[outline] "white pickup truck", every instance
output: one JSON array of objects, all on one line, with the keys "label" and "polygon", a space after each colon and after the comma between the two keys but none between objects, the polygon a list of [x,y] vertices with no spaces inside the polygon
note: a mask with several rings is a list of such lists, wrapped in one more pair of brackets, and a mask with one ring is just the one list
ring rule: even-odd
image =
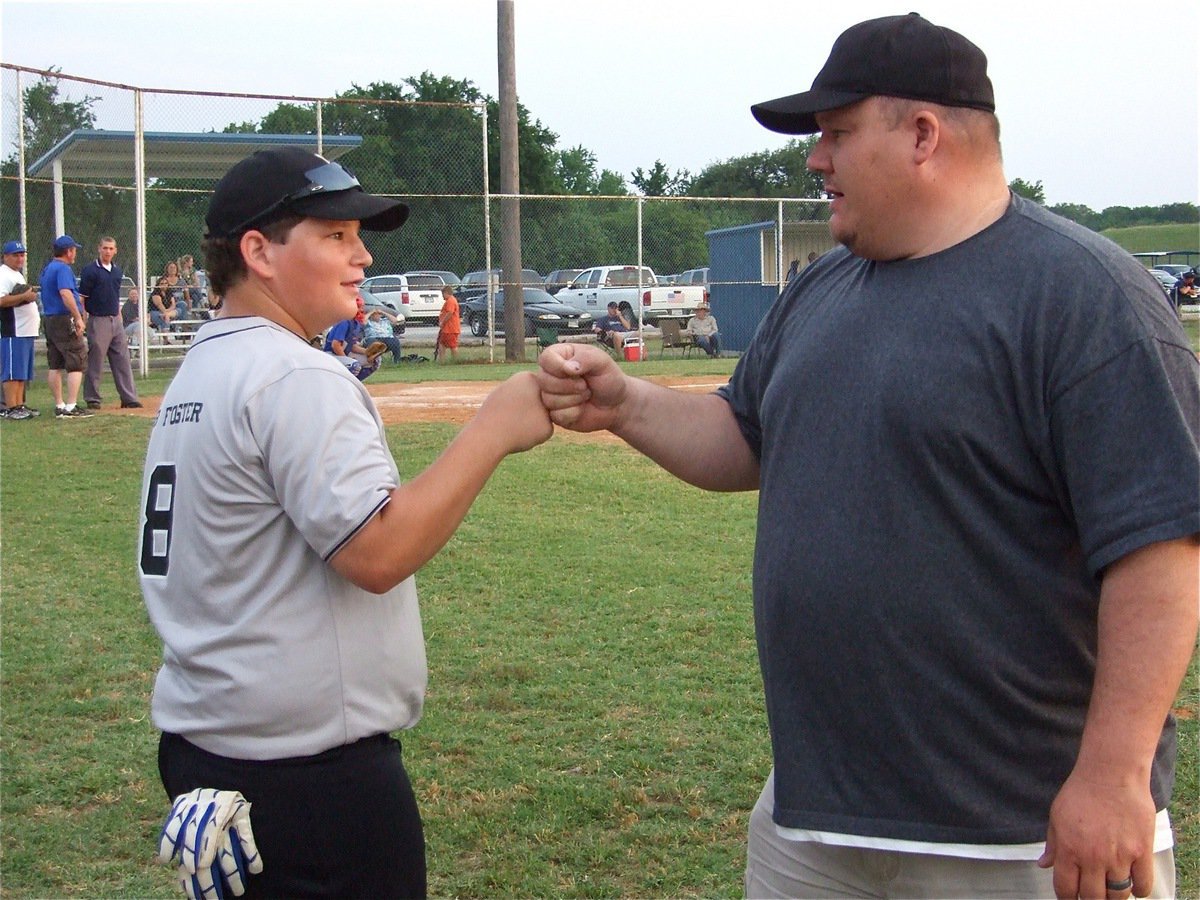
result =
[{"label": "white pickup truck", "polygon": [[707,290],[702,286],[660,285],[650,267],[641,266],[640,275],[637,265],[592,267],[582,272],[556,294],[555,300],[591,313],[597,318],[606,314],[608,302],[616,302],[621,310],[635,322],[640,316],[644,322],[652,324],[663,318],[685,319],[692,316],[697,305],[707,301]]}]

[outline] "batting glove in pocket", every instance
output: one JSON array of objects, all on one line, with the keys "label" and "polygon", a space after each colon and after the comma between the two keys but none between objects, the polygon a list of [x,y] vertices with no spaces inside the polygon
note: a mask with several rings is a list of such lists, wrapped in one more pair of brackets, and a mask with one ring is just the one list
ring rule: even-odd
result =
[{"label": "batting glove in pocket", "polygon": [[239,896],[244,893],[246,875],[262,872],[263,864],[255,843],[250,820],[250,804],[239,792],[210,789],[198,789],[177,797],[160,834],[158,858],[161,863],[177,863],[179,884],[186,895],[194,900],[222,900],[228,894]]}]

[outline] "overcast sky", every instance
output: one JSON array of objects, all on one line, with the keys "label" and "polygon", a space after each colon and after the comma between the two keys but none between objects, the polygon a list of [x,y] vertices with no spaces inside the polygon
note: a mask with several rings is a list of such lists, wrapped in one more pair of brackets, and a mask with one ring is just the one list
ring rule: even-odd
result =
[{"label": "overcast sky", "polygon": [[[860,20],[917,10],[937,24],[957,29],[985,50],[997,99],[1008,177],[1043,183],[1048,203],[1080,202],[1094,209],[1198,201],[1197,47],[1200,4],[1192,0],[1114,0],[983,3],[939,0],[903,5],[866,0],[816,3],[799,0],[750,0],[724,4],[677,0],[515,0],[518,96],[534,117],[559,136],[560,149],[582,145],[596,154],[598,165],[628,175],[661,159],[671,169],[698,172],[710,163],[782,146],[787,138],[765,131],[749,116],[749,104],[807,89],[840,31]],[[398,83],[423,71],[469,80],[491,97],[497,96],[496,0],[286,0],[128,3],[2,2],[0,56],[9,63],[144,87],[323,97],[378,81]],[[130,127],[100,118],[99,127]]]}]

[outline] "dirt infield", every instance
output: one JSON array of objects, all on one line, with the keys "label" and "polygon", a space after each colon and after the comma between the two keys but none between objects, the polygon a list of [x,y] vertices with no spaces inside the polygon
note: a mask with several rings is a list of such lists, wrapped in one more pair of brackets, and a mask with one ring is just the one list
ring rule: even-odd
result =
[{"label": "dirt infield", "polygon": [[[367,385],[385,424],[400,424],[406,422],[466,422],[498,382],[427,382],[409,385],[400,383]],[[679,378],[652,377],[647,380],[692,392],[703,393],[711,392],[726,383],[729,379],[711,375]]]},{"label": "dirt infield", "polygon": [[[486,396],[498,383],[494,381],[438,381],[411,384],[395,383],[367,385],[385,424],[393,425],[409,422],[440,422],[463,423],[470,418]],[[727,382],[726,377],[708,375],[688,377],[651,377],[646,380],[697,393],[711,392]],[[144,397],[145,408],[136,410],[120,410],[124,414],[150,416],[157,415],[161,397]]]}]

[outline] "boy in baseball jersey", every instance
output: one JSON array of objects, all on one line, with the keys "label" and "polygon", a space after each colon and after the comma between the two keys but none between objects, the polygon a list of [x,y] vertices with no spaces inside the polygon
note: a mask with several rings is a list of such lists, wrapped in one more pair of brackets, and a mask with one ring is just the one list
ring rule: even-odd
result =
[{"label": "boy in baseball jersey", "polygon": [[424,843],[418,810],[393,732],[413,726],[420,716],[426,683],[426,661],[413,574],[447,542],[487,479],[506,455],[541,444],[553,431],[530,372],[502,383],[431,467],[402,485],[371,397],[346,367],[308,343],[310,336],[356,314],[356,289],[371,261],[359,230],[389,231],[401,226],[409,210],[399,201],[367,194],[343,167],[299,148],[263,150],[234,166],[217,185],[207,214],[206,263],[214,290],[224,298],[223,316],[202,325],[164,399],[149,442],[143,482],[139,570],[147,610],[165,645],[152,699],[152,720],[161,731],[159,770],[170,798],[204,787],[240,792],[253,807],[253,828],[264,871],[245,880],[246,897],[408,897],[426,894]]}]

